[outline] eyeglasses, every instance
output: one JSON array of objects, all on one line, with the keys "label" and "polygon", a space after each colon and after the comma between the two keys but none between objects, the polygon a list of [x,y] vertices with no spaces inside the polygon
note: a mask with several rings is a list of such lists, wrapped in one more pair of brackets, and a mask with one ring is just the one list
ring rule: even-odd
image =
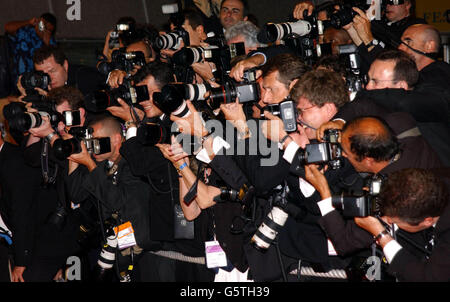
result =
[{"label": "eyeglasses", "polygon": [[298,112],[299,115],[303,114],[302,113],[315,107],[317,107],[317,105],[312,105],[312,106],[305,108],[297,108]]}]

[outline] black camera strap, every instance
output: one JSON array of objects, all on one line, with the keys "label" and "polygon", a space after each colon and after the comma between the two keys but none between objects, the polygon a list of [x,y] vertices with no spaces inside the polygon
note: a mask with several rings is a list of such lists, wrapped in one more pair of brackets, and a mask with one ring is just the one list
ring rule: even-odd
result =
[{"label": "black camera strap", "polygon": [[58,165],[55,165],[55,169],[53,175],[49,175],[49,160],[48,162],[49,156],[49,143],[47,139],[43,139],[41,155],[41,163],[42,173],[44,180],[44,184],[46,185],[55,183],[57,174],[58,172]]}]

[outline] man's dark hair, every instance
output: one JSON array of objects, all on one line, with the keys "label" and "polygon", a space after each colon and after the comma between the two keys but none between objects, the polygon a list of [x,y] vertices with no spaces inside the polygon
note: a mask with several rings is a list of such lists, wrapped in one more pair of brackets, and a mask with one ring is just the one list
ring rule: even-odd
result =
[{"label": "man's dark hair", "polygon": [[290,96],[297,102],[302,97],[308,99],[311,104],[321,107],[327,103],[333,103],[338,109],[348,102],[349,102],[349,96],[346,84],[341,75],[331,70],[322,69],[312,70],[304,74],[293,87],[290,92]]},{"label": "man's dark hair", "polygon": [[42,18],[49,23],[53,25],[54,28],[52,34],[56,32],[57,25],[57,21],[56,16],[48,12],[43,14],[40,17]]},{"label": "man's dark hair", "polygon": [[[244,17],[249,15],[250,11],[250,8],[247,0],[236,0],[242,3],[243,7],[243,15]],[[220,9],[222,9],[224,2],[228,1],[226,0],[224,0],[221,2]]]},{"label": "man's dark hair", "polygon": [[[342,130],[342,134],[350,130],[349,139],[351,152],[355,154],[357,161],[361,161],[368,156],[378,162],[391,160],[400,150],[399,143],[393,131],[385,121],[379,118],[367,116],[369,117],[359,117],[345,124]],[[371,127],[362,126],[362,124],[370,121]]]},{"label": "man's dark hair", "polygon": [[443,180],[429,170],[408,168],[390,174],[387,180],[383,185],[380,194],[380,209],[383,215],[393,217],[397,217],[411,225],[417,225],[428,217],[440,217],[448,203],[450,198],[448,189]]},{"label": "man's dark hair", "polygon": [[118,118],[106,113],[102,114],[100,114],[91,119],[88,125],[91,127],[94,125],[101,124],[102,128],[106,135],[111,136],[114,134],[119,134],[123,137],[123,132],[122,125]]},{"label": "man's dark hair", "polygon": [[283,53],[275,56],[269,59],[265,65],[261,67],[263,77],[267,76],[272,73],[278,71],[278,76],[277,80],[282,83],[288,88],[292,81],[301,77],[307,72],[311,70],[311,67],[307,65],[297,56],[291,53]]},{"label": "man's dark hair", "polygon": [[133,77],[133,81],[136,83],[142,82],[145,79],[150,76],[153,76],[157,85],[161,88],[169,83],[174,82],[174,72],[172,67],[168,64],[157,60],[149,63],[142,67]]},{"label": "man's dark hair", "polygon": [[72,110],[77,110],[84,107],[84,97],[80,90],[75,87],[69,86],[63,86],[61,87],[55,88],[49,91],[47,98],[51,101],[58,105],[62,104],[66,100]]},{"label": "man's dark hair", "polygon": [[380,53],[376,58],[376,60],[385,61],[395,61],[394,76],[393,81],[405,81],[408,85],[411,88],[415,86],[419,78],[419,72],[416,64],[413,58],[403,51],[397,50],[388,50]]},{"label": "man's dark hair", "polygon": [[45,45],[40,48],[36,50],[33,56],[33,63],[36,64],[42,64],[44,60],[45,60],[53,56],[57,64],[63,65],[67,58],[65,54],[61,48],[56,46],[49,46]]},{"label": "man's dark hair", "polygon": [[188,20],[189,24],[194,30],[200,25],[204,26],[204,22],[202,17],[200,13],[196,10],[192,8],[185,8],[187,9],[183,10],[184,19],[187,20]]},{"label": "man's dark hair", "polygon": [[346,58],[342,56],[329,54],[331,55],[326,55],[321,57],[315,65],[316,69],[320,68],[324,68],[330,70],[332,70],[338,73],[344,78],[347,74],[347,68],[345,62]]}]

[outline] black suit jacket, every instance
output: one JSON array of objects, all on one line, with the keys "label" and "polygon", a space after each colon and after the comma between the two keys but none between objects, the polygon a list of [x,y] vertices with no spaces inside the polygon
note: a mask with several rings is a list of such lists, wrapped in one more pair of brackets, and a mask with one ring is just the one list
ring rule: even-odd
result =
[{"label": "black suit jacket", "polygon": [[9,143],[5,142],[0,153],[0,192],[1,196],[0,203],[0,209],[1,215],[6,224],[13,234],[13,248],[15,265],[24,266],[28,266],[31,262],[35,230],[34,221],[35,223],[34,215],[36,211],[36,203],[34,199],[34,189],[40,178],[36,178],[36,171],[25,164],[21,150],[16,146]]},{"label": "black suit jacket", "polygon": [[443,213],[440,217],[435,227],[434,234],[434,245],[431,256],[427,259],[418,257],[412,253],[409,249],[403,248],[396,254],[389,266],[389,272],[396,276],[399,281],[420,282],[426,281],[429,282],[450,282],[450,206],[447,206]]},{"label": "black suit jacket", "polygon": [[97,69],[92,67],[86,66],[81,65],[69,64],[67,85],[75,87],[79,89],[85,97],[88,94],[98,90],[105,86],[106,80],[105,76],[99,73]]}]

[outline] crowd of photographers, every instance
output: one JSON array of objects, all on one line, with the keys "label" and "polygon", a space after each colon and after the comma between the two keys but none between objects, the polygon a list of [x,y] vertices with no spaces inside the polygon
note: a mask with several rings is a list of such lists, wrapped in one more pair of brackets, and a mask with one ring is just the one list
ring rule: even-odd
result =
[{"label": "crowd of photographers", "polygon": [[48,42],[33,53],[34,70],[20,74],[17,81],[17,97],[3,108],[4,122],[1,129],[0,152],[2,268],[10,267],[10,275],[1,277],[8,281],[200,282],[297,281],[450,281],[450,212],[449,203],[450,131],[450,66],[438,59],[440,44],[439,31],[411,15],[411,0],[383,1],[380,20],[369,20],[371,6],[362,1],[326,2],[316,6],[306,0],[295,5],[292,22],[259,26],[244,0],[225,0],[202,5],[162,6],[169,18],[166,29],[136,23],[132,17],[122,17],[106,35],[104,50],[95,67],[71,65],[61,48]]}]

